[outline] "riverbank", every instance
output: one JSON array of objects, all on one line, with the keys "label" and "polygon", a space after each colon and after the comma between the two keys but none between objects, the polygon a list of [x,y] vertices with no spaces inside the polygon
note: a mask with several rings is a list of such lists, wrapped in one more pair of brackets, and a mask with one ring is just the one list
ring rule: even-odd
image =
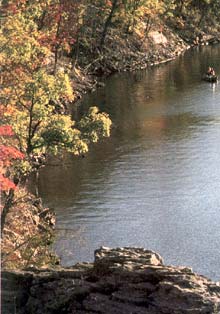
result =
[{"label": "riverbank", "polygon": [[55,214],[53,210],[44,207],[40,198],[37,197],[28,192],[25,188],[21,188],[15,191],[15,200],[11,207],[6,220],[6,227],[4,228],[3,237],[1,241],[1,265],[3,269],[21,269],[33,265],[36,267],[42,267],[54,265],[58,263],[58,257],[52,252],[50,247],[54,240]]},{"label": "riverbank", "polygon": [[192,24],[186,25],[184,29],[173,20],[169,21],[155,20],[155,22],[151,27],[150,31],[146,34],[146,24],[141,20],[136,30],[131,34],[123,34],[116,28],[110,29],[105,41],[105,45],[101,51],[96,47],[95,52],[87,49],[79,60],[77,65],[70,71],[72,82],[76,97],[76,101],[81,98],[85,93],[94,91],[98,87],[105,85],[99,80],[117,72],[134,71],[171,61],[191,48],[204,45],[215,44],[220,43],[220,35],[217,30],[208,28],[208,31],[201,27],[196,33]]},{"label": "riverbank", "polygon": [[[194,273],[191,268],[183,267],[166,266],[159,254],[148,250],[136,248],[122,248],[112,249],[103,247],[95,251],[95,263],[82,263],[66,269],[51,270],[42,270],[30,269],[26,271],[8,272],[2,272],[2,279],[5,288],[3,292],[3,313],[37,314],[74,313],[79,314],[90,313],[109,314],[113,313],[118,314],[136,313],[141,314],[178,314],[197,313],[216,314],[220,312],[220,283],[215,283],[204,277]],[[9,286],[12,290],[8,291]]]}]

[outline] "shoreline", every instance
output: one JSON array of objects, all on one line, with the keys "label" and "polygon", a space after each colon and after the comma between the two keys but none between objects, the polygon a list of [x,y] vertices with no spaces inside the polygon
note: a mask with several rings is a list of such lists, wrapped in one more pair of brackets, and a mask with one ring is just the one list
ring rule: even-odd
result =
[{"label": "shoreline", "polygon": [[[187,51],[196,47],[219,44],[220,42],[220,35],[208,35],[196,42],[192,35],[191,43],[190,41],[179,37],[178,32],[173,32],[170,28],[166,27],[164,33],[156,31],[152,31],[149,38],[146,41],[146,47],[142,48],[141,53],[137,48],[135,53],[132,49],[127,47],[120,51],[120,46],[116,47],[115,51],[109,50],[108,45],[111,46],[114,36],[111,36],[100,60],[102,60],[92,64],[90,71],[86,71],[87,66],[84,67],[80,66],[73,69],[71,73],[73,88],[76,94],[76,98],[73,102],[73,105],[77,103],[84,95],[93,92],[98,88],[105,86],[105,84],[100,80],[106,79],[115,73],[130,72],[147,69],[149,67],[156,66],[170,62],[174,60],[179,56],[184,54]],[[123,40],[128,46],[130,45],[129,40]],[[137,38],[135,38],[135,42],[133,45],[137,44]]]}]

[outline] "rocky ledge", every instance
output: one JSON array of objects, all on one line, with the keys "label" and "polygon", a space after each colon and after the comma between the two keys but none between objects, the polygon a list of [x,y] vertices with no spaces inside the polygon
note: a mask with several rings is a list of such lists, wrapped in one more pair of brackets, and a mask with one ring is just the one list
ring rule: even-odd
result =
[{"label": "rocky ledge", "polygon": [[112,314],[160,314],[205,313],[215,314],[220,313],[220,285],[192,272],[191,268],[168,266],[164,265],[161,257],[157,253],[141,248],[118,248],[114,249],[102,247],[95,252],[95,263],[82,263],[66,269],[52,270],[42,270],[30,269],[24,272],[2,272],[3,296],[3,313],[7,313],[7,289],[6,285],[13,282],[15,295],[9,299],[14,301],[12,313],[33,314],[71,313],[82,314],[87,313]]}]

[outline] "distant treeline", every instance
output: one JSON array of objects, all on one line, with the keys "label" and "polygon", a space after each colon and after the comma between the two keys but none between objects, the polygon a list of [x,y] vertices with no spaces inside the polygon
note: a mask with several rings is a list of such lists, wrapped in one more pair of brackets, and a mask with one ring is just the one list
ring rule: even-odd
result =
[{"label": "distant treeline", "polygon": [[67,54],[77,59],[82,48],[89,46],[89,50],[98,49],[102,49],[105,43],[106,36],[110,28],[120,28],[124,34],[128,34],[133,32],[138,23],[142,20],[146,25],[146,34],[149,30],[156,19],[160,18],[178,28],[183,29],[189,27],[190,24],[198,28],[212,25],[216,27],[219,25],[220,17],[220,0],[119,0],[77,0],[79,1],[69,0],[34,0],[30,1],[26,0],[3,0],[2,5],[4,13],[10,12],[9,8],[16,10],[23,8],[23,12],[26,12],[36,23],[40,31],[45,35],[44,44],[49,43],[55,56],[55,67],[60,56]]}]

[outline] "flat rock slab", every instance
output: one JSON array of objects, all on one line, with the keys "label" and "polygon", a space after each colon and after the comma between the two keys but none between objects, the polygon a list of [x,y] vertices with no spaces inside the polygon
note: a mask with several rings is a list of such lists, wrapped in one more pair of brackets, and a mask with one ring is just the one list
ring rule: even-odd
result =
[{"label": "flat rock slab", "polygon": [[[30,270],[26,272],[2,272],[5,280],[13,278],[19,286],[19,292],[16,296],[16,313],[25,314],[53,314],[58,313],[75,314],[97,313],[102,314],[189,314],[203,313],[208,314],[220,314],[220,288],[219,283],[215,283],[204,277],[193,273],[190,268],[169,266],[165,266],[159,254],[142,248],[118,248],[114,249],[103,247],[95,251],[95,263],[79,264],[67,269],[49,270]],[[6,307],[4,314],[8,313]]]},{"label": "flat rock slab", "polygon": [[155,44],[167,44],[168,42],[167,38],[160,32],[156,31],[153,31],[149,32],[148,36],[152,39]]}]

